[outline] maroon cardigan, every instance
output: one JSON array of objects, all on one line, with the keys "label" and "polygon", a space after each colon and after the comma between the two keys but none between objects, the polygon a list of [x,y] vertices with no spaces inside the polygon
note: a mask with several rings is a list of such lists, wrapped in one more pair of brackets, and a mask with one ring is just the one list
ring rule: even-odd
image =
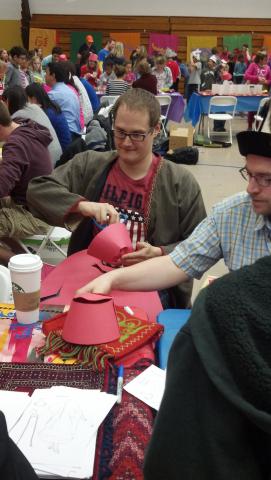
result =
[{"label": "maroon cardigan", "polygon": [[146,90],[150,92],[155,95],[157,95],[157,77],[151,74],[147,73],[142,75],[139,79],[133,82],[132,87],[135,88],[141,88]]}]

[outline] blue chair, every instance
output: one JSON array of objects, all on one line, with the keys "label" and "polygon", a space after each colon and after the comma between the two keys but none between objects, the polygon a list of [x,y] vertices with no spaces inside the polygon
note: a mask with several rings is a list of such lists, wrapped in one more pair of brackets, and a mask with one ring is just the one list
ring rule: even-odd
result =
[{"label": "blue chair", "polygon": [[157,320],[158,323],[164,325],[164,332],[158,343],[158,364],[160,368],[165,369],[167,365],[168,354],[171,346],[176,335],[184,324],[186,323],[190,315],[191,311],[190,309],[168,309],[159,313]]}]

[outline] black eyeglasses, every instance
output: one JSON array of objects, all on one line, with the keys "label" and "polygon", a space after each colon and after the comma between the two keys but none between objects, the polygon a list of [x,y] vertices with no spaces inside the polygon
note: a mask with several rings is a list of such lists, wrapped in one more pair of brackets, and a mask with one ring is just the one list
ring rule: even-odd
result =
[{"label": "black eyeglasses", "polygon": [[257,184],[262,187],[267,187],[271,186],[271,174],[270,176],[266,175],[253,175],[245,168],[247,167],[244,167],[239,170],[239,171],[241,175],[246,181],[250,181],[251,178],[254,178]]},{"label": "black eyeglasses", "polygon": [[133,142],[143,142],[148,135],[153,132],[154,128],[150,128],[148,132],[144,133],[140,133],[136,132],[128,133],[122,130],[114,129],[113,127],[114,134],[116,138],[124,140],[127,136]]}]

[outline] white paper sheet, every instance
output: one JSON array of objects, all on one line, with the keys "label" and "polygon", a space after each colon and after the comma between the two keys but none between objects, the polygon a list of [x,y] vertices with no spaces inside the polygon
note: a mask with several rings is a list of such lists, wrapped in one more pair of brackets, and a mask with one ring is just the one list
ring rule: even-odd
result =
[{"label": "white paper sheet", "polygon": [[87,478],[91,476],[93,471],[97,432],[100,425],[116,401],[116,396],[93,390],[85,390],[62,387],[52,387],[51,389],[35,390],[32,396],[31,401],[20,420],[11,432],[11,436],[36,470],[45,475],[50,474],[74,478]]},{"label": "white paper sheet", "polygon": [[22,392],[10,391],[0,390],[0,409],[4,414],[6,419],[7,427],[9,433],[20,417],[23,413],[30,401],[30,397],[29,397],[28,393]]},{"label": "white paper sheet", "polygon": [[154,409],[159,410],[160,405],[165,388],[166,372],[154,365],[151,365],[133,380],[124,386],[124,389],[128,392],[141,400],[147,404]]}]

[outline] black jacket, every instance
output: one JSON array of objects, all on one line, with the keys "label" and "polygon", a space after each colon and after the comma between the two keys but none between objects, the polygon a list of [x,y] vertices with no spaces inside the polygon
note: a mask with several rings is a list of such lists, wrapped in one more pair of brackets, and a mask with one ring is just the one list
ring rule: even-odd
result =
[{"label": "black jacket", "polygon": [[0,480],[39,480],[33,469],[28,461],[13,441],[9,438],[5,419],[4,415],[0,410]]},{"label": "black jacket", "polygon": [[178,334],[173,344],[169,357],[165,394],[156,421],[152,438],[146,455],[144,471],[146,480],[271,480],[271,288],[271,257],[265,257],[254,264],[223,277],[201,292],[196,302],[187,325]]}]

